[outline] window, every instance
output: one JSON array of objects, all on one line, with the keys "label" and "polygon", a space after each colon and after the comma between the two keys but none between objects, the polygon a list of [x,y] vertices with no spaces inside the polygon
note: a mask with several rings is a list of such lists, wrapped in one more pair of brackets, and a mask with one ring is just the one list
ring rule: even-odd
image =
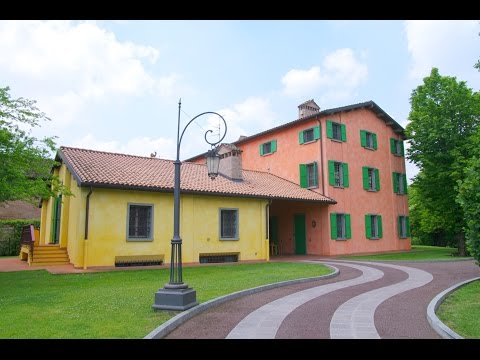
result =
[{"label": "window", "polygon": [[327,138],[328,138],[340,141],[346,142],[346,128],[345,124],[341,124],[333,121],[331,120],[327,120]]},{"label": "window", "polygon": [[239,240],[238,231],[239,218],[238,209],[220,209],[220,240]]},{"label": "window", "polygon": [[351,229],[350,214],[338,213],[330,213],[331,238],[335,240],[345,240],[351,238]]},{"label": "window", "polygon": [[363,167],[362,169],[363,177],[363,187],[365,190],[372,191],[379,191],[380,189],[380,183],[379,170],[374,168],[367,167]]},{"label": "window", "polygon": [[153,205],[135,204],[128,204],[128,221],[127,240],[137,241],[148,240],[152,240],[153,226]]},{"label": "window", "polygon": [[406,174],[393,172],[392,174],[393,180],[393,185],[394,193],[401,194],[407,194],[407,185]]},{"label": "window", "polygon": [[404,145],[402,140],[398,140],[393,138],[390,138],[390,143],[391,153],[398,156],[404,156]]},{"label": "window", "polygon": [[331,160],[330,159],[328,163],[329,173],[329,184],[336,187],[340,187],[344,188],[349,186],[348,171],[348,164]]},{"label": "window", "polygon": [[366,238],[369,239],[378,239],[382,238],[383,234],[382,225],[382,217],[379,215],[372,214],[369,214],[365,215],[365,226]]},{"label": "window", "polygon": [[410,237],[410,228],[409,217],[407,216],[399,216],[398,219],[398,225],[399,237],[401,238],[405,238]]},{"label": "window", "polygon": [[299,168],[300,172],[300,187],[305,188],[318,187],[318,167],[317,162],[311,162],[313,163],[305,164],[300,164]]},{"label": "window", "polygon": [[276,152],[277,148],[277,144],[276,140],[274,140],[261,144],[260,145],[260,155],[265,155],[270,154]]},{"label": "window", "polygon": [[320,138],[320,126],[317,126],[310,128],[299,132],[299,144],[302,144],[314,141]]},{"label": "window", "polygon": [[377,135],[374,133],[369,132],[365,130],[360,130],[361,146],[365,148],[370,149],[376,150],[378,148],[377,143]]}]

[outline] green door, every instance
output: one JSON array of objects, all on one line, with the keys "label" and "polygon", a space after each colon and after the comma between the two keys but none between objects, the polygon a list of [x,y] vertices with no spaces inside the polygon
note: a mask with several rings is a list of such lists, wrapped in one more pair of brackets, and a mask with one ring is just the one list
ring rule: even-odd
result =
[{"label": "green door", "polygon": [[302,255],[306,254],[306,233],[305,214],[294,214],[294,228],[295,250],[295,255]]},{"label": "green door", "polygon": [[51,235],[52,233],[51,243],[54,244],[58,244],[59,242],[60,230],[61,210],[62,200],[62,196],[60,195],[54,199],[53,209],[52,220],[52,230]]},{"label": "green door", "polygon": [[278,243],[278,217],[274,216],[273,216],[269,218],[269,235],[270,251],[270,255],[277,255],[279,254]]}]

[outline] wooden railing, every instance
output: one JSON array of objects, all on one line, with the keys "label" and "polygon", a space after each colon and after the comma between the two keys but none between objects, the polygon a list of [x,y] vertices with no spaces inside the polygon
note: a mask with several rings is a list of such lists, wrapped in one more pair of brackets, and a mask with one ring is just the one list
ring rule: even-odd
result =
[{"label": "wooden railing", "polygon": [[21,245],[26,245],[29,249],[30,257],[30,261],[34,260],[33,259],[34,243],[35,239],[34,226],[32,223],[31,225],[27,225],[22,228],[21,238],[20,241]]}]

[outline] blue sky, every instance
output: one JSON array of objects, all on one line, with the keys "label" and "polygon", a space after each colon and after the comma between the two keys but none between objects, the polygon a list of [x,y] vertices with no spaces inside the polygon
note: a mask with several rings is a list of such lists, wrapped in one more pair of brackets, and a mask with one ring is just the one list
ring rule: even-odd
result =
[{"label": "blue sky", "polygon": [[[36,100],[38,107],[52,119],[34,132],[37,136],[57,135],[57,145],[71,146],[147,156],[154,152],[161,158],[174,159],[178,112],[178,99],[182,99],[182,127],[194,116],[207,111],[214,111],[223,115],[229,127],[224,141],[236,141],[240,135],[249,135],[297,119],[299,103],[313,98],[322,110],[372,100],[403,126],[407,125],[410,108],[409,99],[412,90],[422,83],[433,67],[439,68],[440,74],[457,77],[477,92],[480,88],[480,73],[472,67],[480,57],[480,22],[475,20],[417,21],[381,20],[226,20],[158,20],[98,21],[0,21],[0,86],[10,86],[12,96]],[[184,159],[209,149],[203,138],[205,130],[219,119],[203,116],[189,126],[182,141],[180,158]],[[407,163],[407,175],[410,179],[418,170],[412,165]]]}]

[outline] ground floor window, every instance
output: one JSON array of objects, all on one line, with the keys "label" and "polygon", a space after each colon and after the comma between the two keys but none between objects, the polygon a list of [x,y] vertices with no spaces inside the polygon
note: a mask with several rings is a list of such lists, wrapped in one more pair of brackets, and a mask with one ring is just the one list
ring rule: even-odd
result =
[{"label": "ground floor window", "polygon": [[351,231],[350,214],[340,213],[331,213],[330,216],[331,234],[331,238],[335,240],[345,240],[351,238]]},{"label": "ground floor window", "polygon": [[382,225],[382,218],[380,215],[372,214],[369,214],[365,215],[365,227],[366,237],[369,239],[378,239],[382,238],[383,234]]},{"label": "ground floor window", "polygon": [[238,227],[239,223],[239,213],[238,209],[228,209],[222,208],[224,209],[220,209],[220,240],[239,240],[239,231]]},{"label": "ground floor window", "polygon": [[153,240],[153,205],[145,204],[132,204],[128,204],[127,225],[127,240],[135,241],[142,240]]},{"label": "ground floor window", "polygon": [[410,237],[410,230],[409,217],[407,216],[399,216],[398,219],[398,224],[399,234],[400,238],[405,238]]}]

